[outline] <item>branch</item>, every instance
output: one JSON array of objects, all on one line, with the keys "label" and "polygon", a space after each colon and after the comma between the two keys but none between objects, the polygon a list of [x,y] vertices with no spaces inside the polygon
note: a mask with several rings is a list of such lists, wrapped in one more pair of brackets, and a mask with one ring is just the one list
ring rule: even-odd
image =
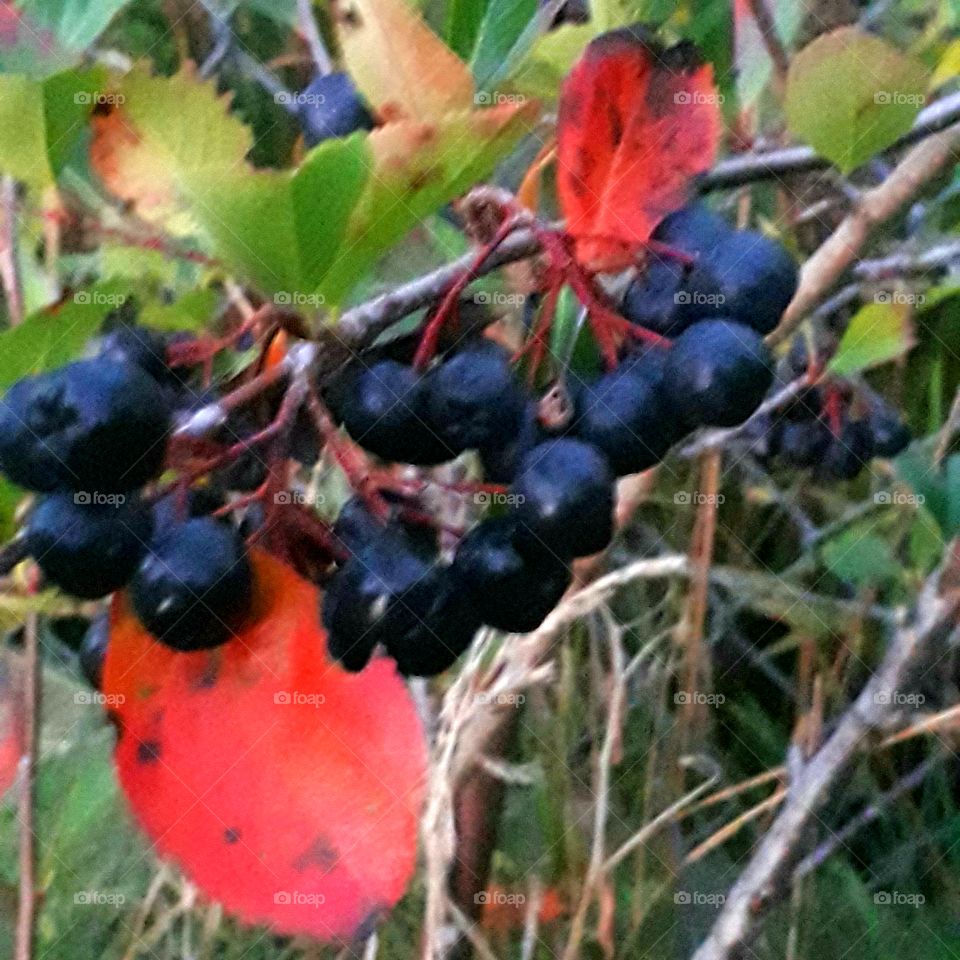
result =
[{"label": "branch", "polygon": [[825,297],[836,281],[852,263],[874,229],[902,209],[947,163],[960,145],[960,126],[931,136],[911,149],[883,183],[864,193],[858,207],[843,220],[834,232],[815,252],[801,269],[798,290],[777,328],[768,337],[769,343],[778,343],[787,338],[799,324]]},{"label": "branch", "polygon": [[[828,240],[807,266],[801,279],[802,287],[794,302],[799,304],[793,311],[809,309],[804,283],[815,303],[822,297],[865,240],[867,228],[889,217],[934,175],[960,140],[960,129],[940,134],[946,128],[960,121],[960,97],[959,93],[939,100],[920,113],[913,129],[890,149],[896,149],[930,138],[908,154],[885,182],[864,194],[862,206],[841,225],[834,237],[852,220],[863,224],[863,235],[847,260],[817,284],[815,297],[812,283],[823,269],[821,253],[833,239]],[[467,270],[475,265],[475,253],[470,252],[454,262],[346,311],[334,329],[338,337],[353,348],[368,345],[393,324],[410,314],[433,303]],[[805,146],[739,156],[723,161],[702,179],[699,185],[701,192],[736,186],[755,181],[827,167],[829,163]],[[519,228],[474,270],[477,277],[486,275],[506,264],[529,258],[540,253],[540,244],[529,229]],[[818,262],[817,273],[807,273],[814,259]]]},{"label": "branch", "polygon": [[848,710],[843,714],[832,735],[802,768],[789,787],[784,806],[756,850],[750,862],[728,894],[725,903],[707,938],[693,955],[693,960],[730,960],[744,956],[765,912],[785,895],[809,829],[816,824],[817,813],[873,733],[893,719],[898,708],[892,693],[909,688],[921,659],[937,646],[944,647],[956,627],[957,608],[960,603],[960,553],[953,543],[944,568],[927,581],[918,601],[914,622],[897,629],[881,665]]}]

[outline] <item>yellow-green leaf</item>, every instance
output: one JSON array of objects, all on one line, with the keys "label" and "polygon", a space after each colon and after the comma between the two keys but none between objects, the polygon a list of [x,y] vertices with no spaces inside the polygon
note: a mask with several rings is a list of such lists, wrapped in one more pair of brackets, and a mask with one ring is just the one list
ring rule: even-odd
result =
[{"label": "yellow-green leaf", "polygon": [[844,27],[819,37],[802,50],[792,61],[788,75],[785,109],[789,129],[845,172],[851,171],[887,147],[908,130],[924,102],[928,76],[923,65],[903,54],[878,37],[864,33],[853,27]]},{"label": "yellow-green leaf", "polygon": [[893,296],[880,294],[886,300],[864,306],[854,315],[828,368],[831,373],[838,376],[848,376],[890,361],[911,349],[914,343],[910,320],[910,307],[906,304],[893,301]]}]

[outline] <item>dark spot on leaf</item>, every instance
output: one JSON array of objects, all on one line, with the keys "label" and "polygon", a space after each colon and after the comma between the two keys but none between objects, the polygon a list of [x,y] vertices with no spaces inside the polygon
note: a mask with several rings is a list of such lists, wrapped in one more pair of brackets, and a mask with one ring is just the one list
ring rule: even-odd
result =
[{"label": "dark spot on leaf", "polygon": [[336,848],[331,843],[327,837],[321,835],[316,837],[312,842],[296,859],[293,864],[294,869],[301,872],[312,866],[318,867],[325,873],[331,872],[335,867],[339,859],[339,854]]},{"label": "dark spot on leaf", "polygon": [[213,688],[217,682],[221,665],[221,655],[217,652],[212,652],[208,656],[202,670],[192,678],[191,685],[194,690],[204,690]]},{"label": "dark spot on leaf", "polygon": [[107,720],[114,726],[118,741],[123,737],[124,731],[124,726],[122,718],[118,712],[109,708],[106,712]]},{"label": "dark spot on leaf", "polygon": [[241,836],[239,828],[230,827],[224,831],[224,842],[228,844],[234,844],[238,842]]},{"label": "dark spot on leaf", "polygon": [[157,762],[161,758],[162,748],[160,742],[155,740],[147,740],[140,743],[137,749],[137,762],[143,764],[152,764]]}]

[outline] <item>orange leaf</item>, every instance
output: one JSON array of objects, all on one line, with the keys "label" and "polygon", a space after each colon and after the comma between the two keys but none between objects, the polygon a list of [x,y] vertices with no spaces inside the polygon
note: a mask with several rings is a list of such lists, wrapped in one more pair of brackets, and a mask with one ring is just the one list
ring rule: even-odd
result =
[{"label": "orange leaf", "polygon": [[25,745],[24,712],[24,669],[20,658],[9,651],[0,655],[0,798],[16,782],[19,761]]},{"label": "orange leaf", "polygon": [[591,42],[563,84],[558,117],[558,193],[569,231],[577,240],[578,260],[589,269],[613,271],[629,266],[638,247],[646,243],[659,221],[684,203],[692,178],[712,166],[723,126],[710,65],[702,64],[694,48],[685,42],[664,51],[643,28],[636,26],[605,33]]},{"label": "orange leaf", "polygon": [[474,108],[474,84],[469,69],[429,28],[417,12],[403,0],[340,0],[334,6],[344,58],[354,81],[385,123],[401,119],[427,120],[440,118],[447,113]]},{"label": "orange leaf", "polygon": [[425,774],[425,743],[419,719],[391,660],[379,659],[360,674],[349,674],[327,658],[325,637],[318,621],[319,590],[273,558],[257,550],[252,556],[257,584],[251,621],[241,634],[217,650],[187,654],[172,652],[152,639],[131,614],[125,596],[115,597],[103,691],[115,701],[119,735],[115,756],[120,781],[135,814],[160,854],[174,859],[205,894],[248,923],[264,923],[282,934],[306,934],[323,940],[364,937],[403,894],[414,867],[417,823]]}]

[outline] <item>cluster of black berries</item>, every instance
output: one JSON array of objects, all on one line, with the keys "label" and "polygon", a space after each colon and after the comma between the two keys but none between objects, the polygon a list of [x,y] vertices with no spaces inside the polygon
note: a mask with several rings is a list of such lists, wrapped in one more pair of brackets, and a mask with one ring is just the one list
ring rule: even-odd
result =
[{"label": "cluster of black berries", "polygon": [[[335,527],[350,556],[327,590],[323,614],[333,652],[349,669],[361,669],[380,642],[407,673],[435,673],[447,668],[462,653],[480,623],[516,633],[535,629],[559,600],[571,580],[570,561],[603,550],[612,539],[615,478],[645,470],[660,462],[675,443],[700,426],[732,426],[744,422],[756,409],[773,382],[773,359],[760,334],[772,329],[796,288],[796,271],[783,249],[758,235],[733,231],[707,209],[694,205],[666,219],[657,239],[690,257],[658,260],[627,294],[627,317],[673,342],[630,351],[618,366],[590,383],[561,385],[564,413],[548,398],[535,399],[516,379],[507,351],[485,338],[473,338],[421,372],[406,357],[377,351],[356,358],[325,392],[333,417],[359,445],[383,460],[421,465],[441,464],[467,450],[477,450],[487,483],[508,484],[506,513],[481,522],[461,540],[449,565],[440,562],[435,541],[426,548],[395,516],[380,526],[354,501]],[[667,310],[662,290],[667,274],[675,281]]]},{"label": "cluster of black berries", "polygon": [[849,382],[835,379],[821,385],[806,389],[782,410],[757,422],[750,438],[752,450],[767,465],[781,465],[795,469],[810,469],[819,480],[853,480],[873,457],[893,458],[907,447],[911,439],[910,430],[893,408],[876,394],[866,395]]},{"label": "cluster of black berries", "polygon": [[181,650],[208,648],[225,641],[245,612],[250,595],[251,573],[243,542],[232,526],[179,507],[171,496],[151,505],[141,490],[162,472],[181,380],[165,361],[166,339],[142,327],[119,327],[99,341],[96,355],[15,383],[0,402],[0,468],[13,482],[39,494],[25,526],[26,545],[48,581],[68,593],[84,599],[97,599],[128,585],[136,613],[148,631],[165,644]]}]

